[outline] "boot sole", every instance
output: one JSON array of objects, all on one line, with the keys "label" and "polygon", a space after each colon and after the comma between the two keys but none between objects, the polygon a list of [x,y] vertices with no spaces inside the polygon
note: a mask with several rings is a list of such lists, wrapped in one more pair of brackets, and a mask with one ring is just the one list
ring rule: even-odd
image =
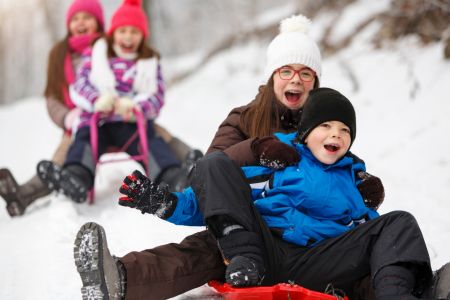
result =
[{"label": "boot sole", "polygon": [[7,209],[8,213],[11,217],[23,215],[25,210],[22,206],[18,198],[17,194],[19,191],[19,187],[12,174],[8,169],[0,169],[0,194],[5,200],[7,205]]},{"label": "boot sole", "polygon": [[119,300],[121,287],[120,284],[119,272],[114,259],[109,252],[105,232],[102,226],[92,222],[83,225],[76,236],[74,250],[74,259],[77,270],[80,275],[83,285],[81,292],[83,300]]},{"label": "boot sole", "polygon": [[38,165],[37,169],[37,173],[39,177],[50,190],[55,190],[67,196],[75,202],[78,203],[82,203],[86,201],[87,197],[87,190],[83,186],[81,182],[69,174],[68,172],[57,165],[50,161],[41,161]]},{"label": "boot sole", "polygon": [[80,275],[83,285],[81,289],[82,299],[85,300],[109,300],[108,292],[104,276],[102,263],[103,259],[103,246],[104,232],[101,227],[94,223],[87,223],[81,227],[75,239],[74,254],[75,264]]}]

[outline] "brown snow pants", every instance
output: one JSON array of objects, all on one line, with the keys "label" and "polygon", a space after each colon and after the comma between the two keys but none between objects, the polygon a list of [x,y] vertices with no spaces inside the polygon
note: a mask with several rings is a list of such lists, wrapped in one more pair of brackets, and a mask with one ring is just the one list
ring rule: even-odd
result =
[{"label": "brown snow pants", "polygon": [[165,299],[173,297],[200,286],[211,280],[224,280],[225,268],[222,258],[215,239],[208,231],[202,231],[187,237],[179,244],[173,243],[164,245],[151,249],[139,252],[133,252],[129,253],[120,259],[127,271],[127,283],[126,300],[135,299]]}]

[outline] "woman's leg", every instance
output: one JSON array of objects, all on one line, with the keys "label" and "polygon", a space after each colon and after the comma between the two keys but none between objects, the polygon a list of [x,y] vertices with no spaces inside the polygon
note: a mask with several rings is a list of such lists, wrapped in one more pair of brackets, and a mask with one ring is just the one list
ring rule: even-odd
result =
[{"label": "woman's leg", "polygon": [[121,258],[114,258],[108,250],[105,231],[100,225],[93,223],[87,223],[81,227],[77,235],[74,250],[75,263],[83,284],[82,293],[86,294],[96,292],[102,295],[108,294],[110,299],[165,299],[173,297],[200,286],[211,280],[223,280],[225,268],[214,238],[206,230],[187,237],[179,244],[169,244],[139,252],[131,252]]}]

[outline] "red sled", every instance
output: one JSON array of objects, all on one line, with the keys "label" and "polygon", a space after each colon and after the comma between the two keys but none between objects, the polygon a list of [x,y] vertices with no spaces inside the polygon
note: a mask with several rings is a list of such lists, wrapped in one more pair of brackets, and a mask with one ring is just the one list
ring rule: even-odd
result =
[{"label": "red sled", "polygon": [[242,288],[235,288],[227,284],[216,281],[211,281],[207,284],[211,287],[223,297],[223,299],[230,300],[251,300],[255,299],[262,300],[335,300],[348,300],[348,296],[343,296],[326,294],[310,290],[295,284],[282,283],[271,286],[266,286]]}]

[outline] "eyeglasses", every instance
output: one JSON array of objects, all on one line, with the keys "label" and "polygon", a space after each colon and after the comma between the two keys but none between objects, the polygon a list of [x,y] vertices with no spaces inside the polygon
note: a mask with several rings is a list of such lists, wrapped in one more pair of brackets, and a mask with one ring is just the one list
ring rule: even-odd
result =
[{"label": "eyeglasses", "polygon": [[284,66],[276,70],[276,71],[279,75],[280,79],[285,80],[290,80],[296,75],[294,74],[298,74],[301,81],[306,82],[310,82],[314,80],[315,76],[315,72],[312,70],[308,68],[303,68],[299,70],[296,70],[288,66]]}]

